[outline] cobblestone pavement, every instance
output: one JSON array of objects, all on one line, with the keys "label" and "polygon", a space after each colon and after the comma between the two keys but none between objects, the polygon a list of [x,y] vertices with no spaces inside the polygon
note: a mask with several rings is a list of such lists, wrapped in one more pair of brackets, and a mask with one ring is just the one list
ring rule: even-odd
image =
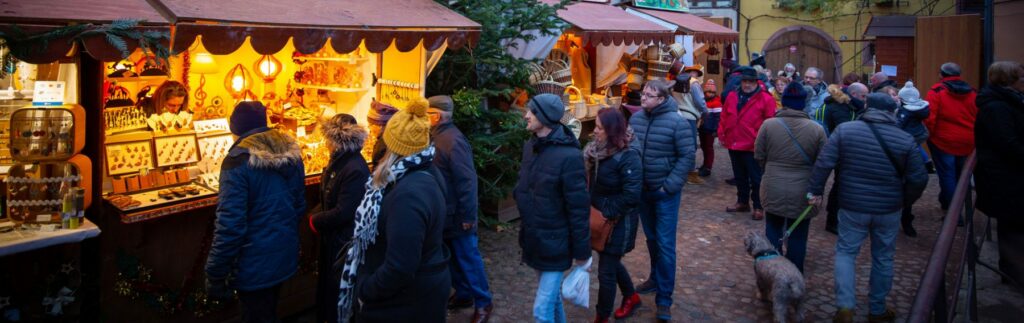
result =
[{"label": "cobblestone pavement", "polygon": [[[725,184],[724,179],[732,177],[726,152],[719,148],[717,152],[718,160],[712,174],[704,185],[687,185],[682,196],[681,213],[677,229],[677,267],[672,314],[675,322],[763,322],[771,320],[770,305],[757,300],[752,260],[742,247],[742,236],[748,230],[764,230],[764,221],[753,221],[748,213],[732,214],[723,211],[735,201],[735,187]],[[521,256],[517,241],[518,223],[514,221],[508,231],[480,230],[480,247],[487,268],[495,306],[494,322],[532,322],[531,311],[537,283],[537,273],[520,262]],[[893,286],[887,304],[897,312],[900,321],[905,320],[913,301],[914,295],[941,223],[941,212],[937,202],[938,188],[936,175],[931,175],[929,186],[923,197],[915,206],[917,238],[909,238],[900,233],[897,240]],[[836,236],[824,231],[824,211],[820,217],[812,219],[806,266],[808,320],[813,322],[830,321],[835,310],[834,301],[833,262]],[[982,298],[982,308],[1002,313],[1015,307],[1017,315],[987,315],[982,318],[991,319],[1020,317],[1021,295],[997,286],[999,278],[982,277],[979,284],[984,288],[997,288],[998,295]],[[866,321],[870,248],[866,240],[857,263],[857,321]],[[640,229],[636,249],[624,257],[624,262],[636,283],[648,278],[649,263],[644,237]],[[569,322],[593,321],[598,285],[594,269],[591,274],[591,289],[590,310],[566,305]],[[643,305],[633,317],[624,322],[652,322],[655,316],[654,295],[642,295]],[[449,322],[469,322],[473,310],[468,309],[451,314]],[[623,296],[617,295],[616,305]]]}]

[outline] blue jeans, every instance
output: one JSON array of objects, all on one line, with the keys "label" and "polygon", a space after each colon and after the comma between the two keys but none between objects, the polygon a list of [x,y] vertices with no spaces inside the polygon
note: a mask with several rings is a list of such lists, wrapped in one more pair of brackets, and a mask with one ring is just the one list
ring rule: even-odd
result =
[{"label": "blue jeans", "polygon": [[797,220],[787,218],[770,213],[766,213],[765,232],[767,238],[773,245],[776,249],[788,259],[803,273],[803,266],[806,254],[806,250],[810,218],[805,218],[794,230],[791,235],[787,240],[784,252],[781,240],[785,232]]},{"label": "blue jeans", "polygon": [[736,183],[737,193],[737,204],[747,205],[751,201],[754,209],[762,209],[759,191],[763,172],[760,166],[754,158],[754,153],[750,151],[746,151],[728,150]]},{"label": "blue jeans", "polygon": [[963,167],[966,160],[966,156],[957,156],[946,153],[930,142],[929,143],[929,148],[932,154],[933,161],[939,180],[940,187],[939,202],[943,210],[948,210]]},{"label": "blue jeans", "polygon": [[886,298],[891,288],[893,276],[893,257],[895,249],[895,239],[900,227],[900,211],[888,214],[868,214],[852,212],[841,208],[839,214],[839,237],[836,245],[835,268],[835,279],[837,307],[849,309],[855,308],[856,300],[855,288],[856,284],[855,261],[864,240],[870,235],[872,264],[870,276],[869,307],[870,314],[877,315],[883,314],[886,309]]},{"label": "blue jeans", "polygon": [[648,277],[655,282],[657,287],[656,302],[657,306],[671,306],[674,286],[676,257],[676,232],[681,193],[669,194],[661,192],[654,192],[644,191],[643,196],[643,202],[641,206],[640,220],[646,237],[646,241],[650,257],[650,273]]},{"label": "blue jeans", "polygon": [[478,249],[478,238],[476,234],[445,240],[452,253],[450,268],[456,299],[473,299],[477,308],[482,308],[491,304],[492,300],[483,261]]},{"label": "blue jeans", "polygon": [[561,286],[563,278],[563,272],[559,271],[544,271],[539,273],[539,282],[533,309],[533,314],[535,322],[544,323],[550,322],[555,323],[565,323],[566,319],[561,296]]}]

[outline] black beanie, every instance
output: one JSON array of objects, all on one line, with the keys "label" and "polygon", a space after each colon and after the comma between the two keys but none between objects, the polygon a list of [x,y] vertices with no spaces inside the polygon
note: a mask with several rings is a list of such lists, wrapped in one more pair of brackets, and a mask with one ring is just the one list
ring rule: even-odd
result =
[{"label": "black beanie", "polygon": [[894,111],[897,109],[897,105],[894,99],[890,95],[883,93],[872,93],[867,96],[867,107],[884,111]]},{"label": "black beanie", "polygon": [[563,102],[559,96],[545,93],[536,96],[530,99],[527,107],[542,124],[549,128],[555,128],[560,122],[565,110]]},{"label": "black beanie", "polygon": [[230,117],[230,122],[229,126],[232,133],[236,135],[241,136],[257,128],[267,127],[267,120],[266,109],[262,103],[258,101],[243,101],[236,105]]}]

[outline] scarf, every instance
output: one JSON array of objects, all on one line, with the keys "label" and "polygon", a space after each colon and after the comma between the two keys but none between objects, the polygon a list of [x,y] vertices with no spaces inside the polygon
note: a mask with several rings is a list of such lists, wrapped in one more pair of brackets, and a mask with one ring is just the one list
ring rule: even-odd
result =
[{"label": "scarf", "polygon": [[348,323],[352,314],[352,303],[354,299],[354,284],[358,267],[363,263],[366,251],[370,245],[374,244],[378,233],[378,217],[384,190],[403,177],[408,170],[431,162],[434,156],[435,148],[431,144],[427,149],[406,157],[393,164],[390,169],[393,175],[386,184],[381,187],[374,187],[372,175],[365,185],[366,191],[357,209],[353,239],[347,246],[346,258],[339,289],[339,300],[338,304],[339,322]]},{"label": "scarf", "polygon": [[[596,136],[592,136],[592,140],[586,145],[583,151],[587,178],[590,178],[590,174],[596,170],[599,164],[600,160],[603,160],[629,147],[628,143],[626,147],[620,148],[615,147],[608,144],[607,140],[599,140]],[[633,131],[631,127],[627,127],[626,135],[627,137],[627,143],[632,141],[633,137]]]}]

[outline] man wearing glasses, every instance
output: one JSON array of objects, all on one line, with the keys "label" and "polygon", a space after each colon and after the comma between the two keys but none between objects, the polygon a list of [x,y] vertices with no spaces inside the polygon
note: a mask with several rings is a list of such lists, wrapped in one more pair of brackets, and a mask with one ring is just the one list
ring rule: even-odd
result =
[{"label": "man wearing glasses", "polygon": [[803,78],[803,83],[808,92],[807,103],[805,110],[808,114],[813,116],[816,111],[821,108],[829,94],[827,90],[827,84],[822,79],[824,74],[819,68],[813,67],[809,67],[805,72]]},{"label": "man wearing glasses", "polygon": [[651,268],[647,280],[637,286],[637,291],[642,294],[656,292],[657,316],[658,321],[671,321],[671,310],[676,264],[676,231],[681,194],[688,172],[693,169],[695,161],[695,133],[692,125],[680,115],[677,102],[672,96],[669,82],[655,80],[647,83],[642,91],[641,102],[642,109],[630,118],[630,125],[635,132],[631,146],[640,152],[643,169],[643,186],[641,212],[640,217],[647,241]]}]

